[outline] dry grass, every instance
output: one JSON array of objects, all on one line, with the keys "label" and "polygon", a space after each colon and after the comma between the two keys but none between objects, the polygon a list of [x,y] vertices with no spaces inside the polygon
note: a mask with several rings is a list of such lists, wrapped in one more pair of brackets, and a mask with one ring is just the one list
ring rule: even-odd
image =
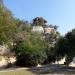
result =
[{"label": "dry grass", "polygon": [[2,72],[0,72],[0,75],[37,75],[32,73],[32,72],[24,70],[16,70],[14,71]]}]

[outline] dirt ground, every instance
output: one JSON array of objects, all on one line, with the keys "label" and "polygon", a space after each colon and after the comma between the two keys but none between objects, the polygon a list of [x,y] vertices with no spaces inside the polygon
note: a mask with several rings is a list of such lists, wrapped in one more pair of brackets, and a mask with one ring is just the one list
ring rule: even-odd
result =
[{"label": "dirt ground", "polygon": [[[1,74],[6,75],[10,75],[11,72],[11,75],[14,73],[15,73],[15,75],[21,74],[20,73],[21,71],[22,75],[26,75],[27,72],[28,74],[29,75],[75,75],[75,67],[68,67],[61,64],[47,64],[49,65],[44,65],[40,67],[33,67],[29,68],[23,67],[19,68],[21,67],[15,68],[10,68],[3,70],[0,71],[0,75],[3,75]],[[23,72],[23,73],[22,74],[22,72]],[[19,74],[16,74],[17,73]]]}]

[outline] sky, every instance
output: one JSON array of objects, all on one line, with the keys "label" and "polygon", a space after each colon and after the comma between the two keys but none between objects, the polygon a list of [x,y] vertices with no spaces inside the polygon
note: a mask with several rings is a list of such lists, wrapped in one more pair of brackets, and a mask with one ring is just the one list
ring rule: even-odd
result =
[{"label": "sky", "polygon": [[33,18],[37,17],[41,17],[45,18],[48,22],[50,24],[56,25],[58,26],[58,30],[61,34],[62,35],[63,35],[74,28],[75,28],[75,0],[4,0],[4,3],[7,8],[11,10],[14,16],[21,19],[27,20],[31,22]]}]

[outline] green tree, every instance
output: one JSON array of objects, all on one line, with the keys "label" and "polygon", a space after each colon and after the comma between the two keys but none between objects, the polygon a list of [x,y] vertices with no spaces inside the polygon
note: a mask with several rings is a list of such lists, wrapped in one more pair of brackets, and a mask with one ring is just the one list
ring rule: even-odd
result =
[{"label": "green tree", "polygon": [[16,47],[12,50],[16,50],[15,51],[17,58],[17,64],[23,66],[36,66],[38,64],[42,64],[45,60],[47,58],[45,50],[46,47],[45,46],[44,40],[40,37],[40,34],[39,36],[36,32],[36,34],[32,33],[31,36],[32,37],[28,40],[22,42],[16,45]]},{"label": "green tree", "polygon": [[33,19],[33,23],[31,24],[36,25],[41,25],[41,26],[46,24],[48,22],[42,17],[37,17]]},{"label": "green tree", "polygon": [[63,38],[60,38],[56,44],[55,50],[56,48],[56,54],[57,58],[60,57],[60,59],[66,56],[66,59],[65,64],[68,65],[69,65],[70,61],[71,63],[75,55],[75,29],[71,30],[73,31],[67,33]]},{"label": "green tree", "polygon": [[66,39],[63,38],[65,37],[60,37],[56,43],[55,46],[55,52],[56,60],[60,60],[61,59],[66,55],[66,49],[67,51],[66,47],[67,49],[66,44]]},{"label": "green tree", "polygon": [[22,31],[31,32],[31,28],[32,28],[30,23],[27,21],[22,20],[18,19],[16,19],[17,28],[20,33]]},{"label": "green tree", "polygon": [[[16,26],[14,18],[11,13],[8,9],[0,5],[0,43],[4,43],[11,39],[12,37],[13,39],[14,34],[16,31]],[[10,35],[10,36],[9,37],[9,35]]]}]

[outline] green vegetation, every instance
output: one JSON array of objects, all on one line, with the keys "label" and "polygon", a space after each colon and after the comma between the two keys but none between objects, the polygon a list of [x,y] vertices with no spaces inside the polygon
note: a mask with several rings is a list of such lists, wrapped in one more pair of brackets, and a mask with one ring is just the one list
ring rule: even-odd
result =
[{"label": "green vegetation", "polygon": [[36,25],[41,25],[41,26],[46,24],[48,22],[42,17],[37,17],[33,19],[33,23],[31,24],[38,26]]},{"label": "green vegetation", "polygon": [[71,63],[72,61],[75,56],[75,29],[71,30],[73,31],[67,33],[65,36],[60,38],[56,44],[56,48],[55,46],[56,52],[56,56],[59,57],[60,57],[60,59],[66,56],[66,60],[65,64],[68,65],[69,65],[70,61]]},{"label": "green vegetation", "polygon": [[37,34],[32,34],[30,35],[31,37],[30,38],[24,41],[17,44],[13,50],[16,52],[17,60],[17,64],[24,66],[37,66],[35,65],[40,64],[44,62],[47,57],[46,54],[45,50],[46,48],[43,38],[42,40],[41,37]]},{"label": "green vegetation", "polygon": [[[62,37],[57,30],[57,25],[53,25],[49,24],[47,26],[47,21],[42,17],[38,17],[34,18],[32,22],[30,23],[27,21],[22,20],[15,18],[14,17],[11,12],[10,10],[9,10],[5,7],[0,4],[0,45],[4,45],[5,44],[9,46],[10,51],[14,51],[16,55],[17,61],[16,63],[20,66],[36,66],[38,64],[45,64],[49,63],[54,62],[57,60],[59,60],[66,56],[66,60],[65,64],[67,65],[72,61],[74,56],[75,56],[75,29],[74,29],[70,32],[69,32],[64,36]],[[39,34],[38,32],[33,32],[32,30],[33,26],[42,26],[44,30],[44,32]],[[45,33],[45,26],[47,30],[48,26],[49,27],[53,29],[50,33]]]},{"label": "green vegetation", "polygon": [[[16,30],[16,25],[15,20],[12,15],[10,11],[6,8],[0,5],[0,44],[6,43],[8,41],[12,39]],[[10,36],[9,37],[9,35],[10,35]]]}]

